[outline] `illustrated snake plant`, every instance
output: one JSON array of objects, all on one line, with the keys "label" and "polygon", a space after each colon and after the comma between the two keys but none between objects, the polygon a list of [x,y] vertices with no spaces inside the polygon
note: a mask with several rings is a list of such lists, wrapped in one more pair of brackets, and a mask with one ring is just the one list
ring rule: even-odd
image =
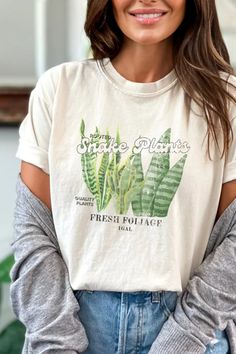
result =
[{"label": "illustrated snake plant", "polygon": [[135,155],[131,155],[123,166],[119,168],[118,165],[116,167],[110,175],[109,181],[113,195],[114,195],[116,203],[116,209],[117,213],[122,214],[126,214],[130,206],[130,204],[136,200],[141,191],[143,186],[143,182],[138,180],[141,179],[138,177],[136,168],[134,164],[136,157]]},{"label": "illustrated snake plant", "polygon": [[161,217],[166,217],[171,203],[173,199],[181,181],[182,176],[185,163],[186,162],[187,154],[185,154],[172,168],[168,170],[168,171],[162,180],[156,192],[152,210],[152,216]]},{"label": "illustrated snake plant", "polygon": [[[164,151],[157,152],[153,153],[148,169],[144,177],[141,152],[132,154],[121,166],[121,156],[120,152],[112,153],[106,152],[100,153],[100,164],[98,161],[98,153],[92,152],[86,152],[81,155],[83,178],[89,190],[95,198],[98,212],[105,209],[113,198],[115,202],[116,212],[120,214],[126,214],[131,204],[134,216],[163,217],[167,216],[170,205],[175,195],[181,181],[187,155],[186,153],[174,166],[170,168],[170,153],[171,129],[167,129],[158,140],[157,145],[164,146]],[[98,146],[102,140],[97,127],[89,143]],[[81,131],[81,137],[85,138],[85,122],[82,120],[80,131]],[[105,143],[109,145],[109,132],[107,132],[105,138]],[[116,137],[116,143],[118,147],[120,143],[119,131]],[[88,148],[88,143],[84,143]]]},{"label": "illustrated snake plant", "polygon": [[141,188],[140,188],[134,197],[132,201],[132,208],[134,215],[138,216],[142,215],[142,193],[144,186],[144,175],[143,170],[141,157],[141,153],[138,153],[134,155],[134,157],[132,163],[135,169],[135,178],[134,183],[143,187]]},{"label": "illustrated snake plant", "polygon": [[[84,180],[89,190],[95,198],[96,202],[97,210],[100,211],[106,208],[110,201],[112,193],[108,180],[108,176],[114,169],[120,160],[120,153],[112,154],[111,158],[109,152],[104,152],[101,157],[100,165],[98,167],[98,153],[92,152],[87,152],[81,155],[82,171]],[[97,127],[94,135],[93,133],[91,140],[91,144],[95,144],[97,147],[101,141],[101,136]],[[85,137],[85,124],[82,119],[80,130],[82,139]],[[109,144],[109,131],[106,134],[106,143]],[[120,142],[119,133],[117,133],[116,142],[118,145]],[[85,141],[84,144],[88,147]]]},{"label": "illustrated snake plant", "polygon": [[[142,211],[140,215],[153,216],[153,206],[157,190],[162,180],[168,171],[169,169],[169,150],[165,153],[154,153],[151,160],[149,167],[144,180],[144,186],[142,192],[141,200],[142,206]],[[171,131],[169,128],[161,137],[158,142],[158,144],[169,144],[170,142]]]},{"label": "illustrated snake plant", "polygon": [[[166,217],[171,203],[173,199],[181,181],[184,168],[187,156],[186,154],[170,169],[170,149],[168,148],[166,152],[154,153],[144,179],[143,189],[132,204],[133,213],[137,216],[162,217]],[[171,129],[167,129],[159,139],[158,144],[170,145]],[[141,154],[135,164],[137,173],[138,173],[139,182],[141,182],[143,178],[141,156]]]}]

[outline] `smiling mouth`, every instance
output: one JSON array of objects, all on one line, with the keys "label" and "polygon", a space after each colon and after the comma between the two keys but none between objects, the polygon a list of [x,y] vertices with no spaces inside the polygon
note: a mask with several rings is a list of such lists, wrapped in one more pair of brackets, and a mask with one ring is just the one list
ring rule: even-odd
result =
[{"label": "smiling mouth", "polygon": [[139,18],[148,18],[146,19],[151,18],[158,18],[164,15],[164,13],[154,13],[148,14],[144,13],[146,14],[131,14],[131,15],[136,17]]},{"label": "smiling mouth", "polygon": [[156,23],[160,21],[163,16],[166,15],[167,12],[166,12],[159,10],[145,11],[137,10],[129,13],[132,17],[136,19],[137,22],[144,25],[151,25]]},{"label": "smiling mouth", "polygon": [[129,14],[135,18],[140,22],[143,23],[148,23],[146,24],[152,23],[157,21],[167,13],[167,11],[159,9],[153,9],[149,8],[151,9],[136,9],[129,12]]}]

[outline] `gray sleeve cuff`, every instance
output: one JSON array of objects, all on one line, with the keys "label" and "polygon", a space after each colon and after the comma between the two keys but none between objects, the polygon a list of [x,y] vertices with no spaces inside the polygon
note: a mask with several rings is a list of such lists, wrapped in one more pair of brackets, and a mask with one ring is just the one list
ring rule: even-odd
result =
[{"label": "gray sleeve cuff", "polygon": [[202,343],[189,332],[181,328],[177,322],[176,322],[171,314],[169,318],[163,326],[161,331],[158,335],[156,339],[153,343],[151,348],[148,354],[174,354],[172,353],[179,354],[205,354],[206,346]]}]

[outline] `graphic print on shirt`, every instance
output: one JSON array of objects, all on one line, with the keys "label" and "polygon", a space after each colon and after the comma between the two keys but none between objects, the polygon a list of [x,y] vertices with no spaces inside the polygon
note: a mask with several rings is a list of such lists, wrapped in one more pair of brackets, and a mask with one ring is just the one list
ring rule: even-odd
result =
[{"label": "graphic print on shirt", "polygon": [[77,151],[81,156],[81,163],[84,182],[92,195],[96,203],[97,212],[105,210],[109,204],[113,201],[115,205],[116,213],[121,215],[126,214],[131,207],[134,216],[162,217],[162,218],[167,216],[169,208],[179,186],[181,181],[185,164],[187,157],[187,153],[172,166],[170,166],[171,134],[171,129],[167,129],[157,141],[156,148],[158,151],[153,152],[149,167],[146,172],[143,170],[142,159],[142,152],[140,146],[140,138],[136,140],[131,153],[126,161],[122,161],[122,153],[128,152],[129,148],[127,144],[121,141],[119,131],[117,133],[115,138],[111,138],[108,131],[103,136],[96,127],[95,133],[90,134],[90,138],[86,137],[85,132],[85,122],[82,120],[80,131],[81,135],[81,142],[77,147]]}]

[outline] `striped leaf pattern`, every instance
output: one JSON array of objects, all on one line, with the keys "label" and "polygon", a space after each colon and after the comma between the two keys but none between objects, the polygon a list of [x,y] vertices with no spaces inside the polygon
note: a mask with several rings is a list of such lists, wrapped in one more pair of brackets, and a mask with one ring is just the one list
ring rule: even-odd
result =
[{"label": "striped leaf pattern", "polygon": [[187,154],[186,154],[171,168],[163,179],[156,193],[154,203],[152,214],[152,216],[161,217],[166,217],[171,203],[179,186],[182,176],[187,156]]},{"label": "striped leaf pattern", "polygon": [[[119,151],[115,154],[116,158],[116,164],[118,165],[121,159],[121,154]],[[121,141],[120,139],[120,135],[119,131],[117,131],[116,140],[116,144],[119,145],[120,145]]]},{"label": "striped leaf pattern", "polygon": [[120,175],[119,186],[118,204],[119,214],[123,214],[127,212],[129,207],[129,201],[130,200],[126,199],[126,195],[133,186],[134,182],[135,174],[135,168],[133,167],[129,159],[127,164]]},{"label": "striped leaf pattern", "polygon": [[134,155],[134,158],[132,163],[134,167],[136,172],[135,175],[134,185],[136,186],[135,189],[136,193],[132,198],[132,208],[134,215],[138,216],[142,215],[142,190],[141,186],[143,186],[144,178],[143,168],[142,166],[141,153],[139,153]]},{"label": "striped leaf pattern", "polygon": [[[98,183],[96,169],[96,164],[97,154],[93,152],[89,153],[86,153],[81,155],[82,170],[84,180],[88,188],[92,194],[95,198],[97,207],[99,210],[100,206],[100,193],[98,187]],[[98,144],[99,134],[98,129],[96,129],[96,133],[94,135],[91,142],[96,144],[97,142]],[[82,120],[80,129],[82,138],[83,137],[85,137],[85,125],[83,120]]]},{"label": "striped leaf pattern", "polygon": [[[145,177],[143,190],[142,191],[142,215],[152,216],[153,205],[155,197],[156,192],[162,180],[168,171],[169,169],[169,152],[165,153],[154,153],[151,160],[148,170]],[[161,137],[158,142],[159,143],[169,144],[170,142],[171,131],[169,128]]]},{"label": "striped leaf pattern", "polygon": [[[100,166],[98,171],[98,175],[100,194],[100,206],[99,210],[101,210],[105,209],[109,202],[111,198],[111,189],[109,185],[108,178],[110,157],[108,152],[104,152],[102,156]],[[106,142],[108,145],[109,141],[109,132],[107,132],[106,137]]]},{"label": "striped leaf pattern", "polygon": [[[111,191],[108,184],[108,177],[109,157],[109,153],[105,153],[102,155],[100,165],[97,173],[98,154],[94,152],[87,152],[81,155],[82,171],[84,180],[89,190],[95,198],[96,202],[97,210],[100,211],[106,208],[111,198]],[[100,142],[100,133],[97,127],[94,135],[91,140],[91,145],[97,146]],[[82,139],[85,137],[85,124],[82,119],[80,130]],[[108,131],[106,137],[106,141],[108,144],[109,136]]]}]

